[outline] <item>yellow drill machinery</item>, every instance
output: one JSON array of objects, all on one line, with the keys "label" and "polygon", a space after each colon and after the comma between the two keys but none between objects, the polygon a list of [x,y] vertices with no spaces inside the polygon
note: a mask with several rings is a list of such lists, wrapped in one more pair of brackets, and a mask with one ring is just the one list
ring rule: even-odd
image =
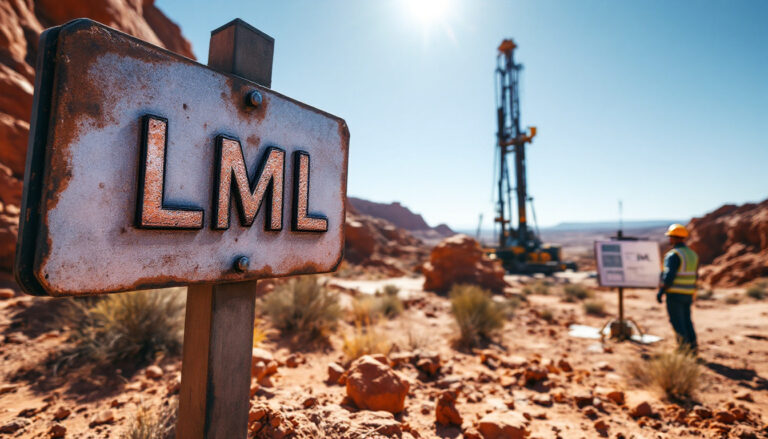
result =
[{"label": "yellow drill machinery", "polygon": [[[526,144],[531,143],[536,134],[536,127],[529,127],[527,133],[520,129],[520,108],[518,86],[522,65],[515,63],[514,52],[517,46],[511,39],[504,39],[498,48],[496,75],[497,125],[498,123],[496,157],[499,167],[497,194],[497,215],[495,219],[498,247],[488,249],[489,253],[502,261],[504,268],[511,273],[541,273],[548,274],[569,269],[577,270],[574,262],[563,262],[559,245],[543,244],[538,233],[528,226],[527,217],[527,204],[531,203],[531,212],[536,223],[533,207],[533,198],[528,196],[526,179],[525,156]],[[513,210],[512,199],[513,188],[511,184],[508,157],[511,153],[514,158],[514,166],[516,205],[518,217],[517,227],[513,227],[511,219]]]}]

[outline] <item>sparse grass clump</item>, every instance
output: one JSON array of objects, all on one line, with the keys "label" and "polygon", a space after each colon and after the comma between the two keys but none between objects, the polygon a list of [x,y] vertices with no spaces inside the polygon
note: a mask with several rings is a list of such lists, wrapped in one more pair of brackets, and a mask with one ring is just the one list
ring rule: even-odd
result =
[{"label": "sparse grass clump", "polygon": [[564,301],[569,302],[574,302],[594,297],[594,293],[585,286],[581,284],[568,284],[563,287]]},{"label": "sparse grass clump", "polygon": [[738,294],[729,294],[725,299],[725,303],[730,305],[734,305],[740,303],[741,300]]},{"label": "sparse grass clump", "polygon": [[395,286],[390,284],[384,286],[383,291],[376,291],[376,308],[381,314],[388,318],[392,318],[398,316],[403,311],[404,307],[402,301],[398,298],[399,289]]},{"label": "sparse grass clump", "polygon": [[98,363],[125,360],[140,362],[149,361],[157,354],[176,354],[180,352],[183,335],[185,299],[182,288],[164,289],[116,294],[94,299],[72,299],[68,308],[63,314],[63,323],[72,328],[70,340],[74,343],[74,348],[62,354],[64,363],[80,358],[93,361]]},{"label": "sparse grass clump", "polygon": [[489,291],[473,285],[456,285],[450,290],[451,311],[459,327],[460,333],[459,341],[462,345],[470,347],[490,339],[496,331],[503,327],[507,311],[506,304],[495,301]]},{"label": "sparse grass clump", "polygon": [[697,292],[696,299],[699,300],[714,300],[714,290],[710,288],[698,293]]},{"label": "sparse grass clump", "polygon": [[600,300],[588,300],[583,303],[584,310],[587,315],[600,316],[605,316],[605,303]]},{"label": "sparse grass clump", "polygon": [[523,289],[523,294],[528,295],[533,294],[542,295],[546,295],[550,294],[550,290],[552,285],[550,281],[538,279],[530,284],[526,285]]},{"label": "sparse grass clump", "polygon": [[639,360],[628,364],[628,373],[638,384],[655,387],[671,400],[683,400],[690,399],[698,388],[699,384],[700,369],[695,356],[688,349],[679,349],[662,353],[648,360]]},{"label": "sparse grass clump", "polygon": [[307,339],[314,339],[327,336],[329,332],[335,329],[341,312],[337,296],[330,291],[313,276],[303,276],[293,279],[279,286],[264,299],[264,311],[274,326],[284,332],[300,334]]},{"label": "sparse grass clump", "polygon": [[144,405],[139,405],[127,428],[120,437],[123,439],[170,439],[175,437],[176,403],[171,405],[162,407],[156,410],[153,410]]},{"label": "sparse grass clump", "polygon": [[392,345],[385,335],[382,334],[370,326],[365,327],[358,324],[351,336],[344,336],[342,350],[349,361],[352,361],[364,355],[379,354],[388,355],[392,348]]},{"label": "sparse grass clump", "polygon": [[546,321],[551,323],[554,319],[554,313],[552,309],[550,308],[544,308],[539,311],[539,314],[540,318]]},{"label": "sparse grass clump", "polygon": [[763,281],[754,284],[746,290],[746,295],[751,298],[758,300],[763,300],[768,294],[768,282]]},{"label": "sparse grass clump", "polygon": [[377,307],[376,298],[369,295],[363,295],[362,297],[358,297],[353,300],[351,306],[351,312],[352,322],[357,325],[369,326],[377,321],[380,313]]}]

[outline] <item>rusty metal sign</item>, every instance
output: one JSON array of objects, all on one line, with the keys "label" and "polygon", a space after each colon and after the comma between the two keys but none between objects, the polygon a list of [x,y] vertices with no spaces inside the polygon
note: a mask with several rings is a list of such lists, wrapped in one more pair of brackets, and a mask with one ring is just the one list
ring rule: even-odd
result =
[{"label": "rusty metal sign", "polygon": [[28,293],[60,296],[107,293],[152,287],[223,282],[332,271],[342,259],[349,135],[345,121],[233,75],[224,74],[89,20],[77,20],[45,32],[41,41],[35,99],[16,262],[17,280]]}]

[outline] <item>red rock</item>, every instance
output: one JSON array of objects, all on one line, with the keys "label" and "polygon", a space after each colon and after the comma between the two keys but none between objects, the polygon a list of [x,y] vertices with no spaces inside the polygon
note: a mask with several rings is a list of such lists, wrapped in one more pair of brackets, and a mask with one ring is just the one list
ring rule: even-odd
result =
[{"label": "red rock", "polygon": [[44,28],[63,24],[73,18],[88,17],[149,42],[169,49],[184,56],[194,58],[190,44],[181,34],[179,28],[154,6],[154,0],[127,0],[93,1],[49,0],[23,1],[0,2],[0,100],[0,205],[0,271],[10,272],[13,265],[15,243],[18,230],[19,210],[33,97],[34,65],[39,37]]},{"label": "red rock", "polygon": [[524,381],[526,385],[531,385],[548,379],[548,373],[546,369],[542,368],[532,367],[528,367],[524,372]]},{"label": "red rock", "polygon": [[334,362],[328,363],[328,377],[327,382],[331,384],[338,384],[340,377],[344,374],[345,370],[342,366]]},{"label": "red rock", "polygon": [[594,398],[591,392],[585,391],[579,391],[573,395],[573,400],[578,408],[582,408],[591,405],[593,402]]},{"label": "red rock", "polygon": [[595,421],[593,425],[596,431],[602,435],[606,435],[609,428],[609,426],[604,420],[600,419],[599,419]]},{"label": "red rock", "polygon": [[457,395],[456,391],[448,390],[444,390],[438,398],[435,411],[436,415],[436,421],[438,424],[449,425],[455,425],[460,426],[462,423],[462,418],[455,406]]},{"label": "red rock", "polygon": [[606,398],[618,405],[624,405],[625,401],[625,396],[624,392],[615,390],[611,391],[606,394]]},{"label": "red rock", "polygon": [[524,417],[518,413],[514,412],[507,412],[503,413],[497,412],[493,412],[484,416],[478,423],[477,428],[484,439],[524,439],[529,433],[526,421]]},{"label": "red rock", "polygon": [[714,417],[716,421],[724,424],[729,425],[733,424],[736,420],[736,417],[731,413],[727,411],[722,410],[722,411],[715,412]]},{"label": "red rock", "polygon": [[28,426],[32,422],[30,420],[23,418],[14,418],[9,421],[1,426],[0,427],[0,433],[15,433],[20,430],[22,430]]},{"label": "red rock", "polygon": [[768,276],[768,199],[758,204],[748,203],[741,206],[726,205],[700,218],[693,218],[688,226],[690,234],[688,245],[698,253],[702,266],[699,271],[699,277],[704,283],[719,286],[733,286],[740,285],[760,277]]},{"label": "red rock", "polygon": [[644,401],[644,402],[638,404],[630,410],[630,415],[634,418],[648,417],[652,415],[653,411],[649,403]]},{"label": "red rock", "polygon": [[549,394],[545,393],[543,394],[539,394],[535,396],[532,398],[532,402],[539,405],[547,407],[552,406],[553,402],[552,398]]},{"label": "red rock", "polygon": [[66,427],[59,423],[54,423],[49,430],[49,437],[54,438],[61,438],[65,437],[67,431]]},{"label": "red rock", "polygon": [[498,260],[491,260],[485,255],[477,241],[465,235],[455,235],[442,241],[432,250],[429,261],[423,265],[422,272],[425,277],[424,290],[445,294],[450,290],[453,285],[463,283],[476,285],[495,292],[502,292],[508,286],[504,279],[505,271]]},{"label": "red rock", "polygon": [[104,410],[92,419],[90,426],[92,427],[100,425],[107,424],[114,422],[114,413],[110,410]]},{"label": "red rock", "polygon": [[158,379],[162,377],[164,373],[162,369],[159,366],[155,365],[150,365],[145,371],[145,375],[147,378],[154,379]]},{"label": "red rock", "polygon": [[439,370],[441,366],[441,360],[439,354],[435,353],[426,353],[420,352],[418,358],[416,365],[417,368],[425,373],[430,376],[434,376]]},{"label": "red rock", "polygon": [[370,356],[363,356],[356,360],[351,366],[347,374],[346,387],[347,396],[360,408],[370,410],[381,410],[393,413],[398,413],[402,411],[409,388],[408,382],[402,379],[390,366],[383,364]]},{"label": "red rock", "polygon": [[753,396],[750,392],[746,390],[742,390],[735,394],[734,398],[738,400],[750,402],[754,402]]},{"label": "red rock", "polygon": [[15,292],[13,289],[7,288],[0,288],[0,300],[6,300],[15,297]]},{"label": "red rock", "polygon": [[63,406],[60,406],[54,413],[53,415],[55,420],[62,420],[66,418],[71,414],[71,410]]}]

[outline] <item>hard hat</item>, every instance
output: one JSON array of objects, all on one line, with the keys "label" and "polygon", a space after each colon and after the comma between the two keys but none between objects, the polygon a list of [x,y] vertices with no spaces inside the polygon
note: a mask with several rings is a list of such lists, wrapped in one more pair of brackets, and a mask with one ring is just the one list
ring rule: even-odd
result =
[{"label": "hard hat", "polygon": [[681,238],[686,238],[690,235],[686,227],[680,224],[673,224],[668,227],[668,231],[664,235]]}]

